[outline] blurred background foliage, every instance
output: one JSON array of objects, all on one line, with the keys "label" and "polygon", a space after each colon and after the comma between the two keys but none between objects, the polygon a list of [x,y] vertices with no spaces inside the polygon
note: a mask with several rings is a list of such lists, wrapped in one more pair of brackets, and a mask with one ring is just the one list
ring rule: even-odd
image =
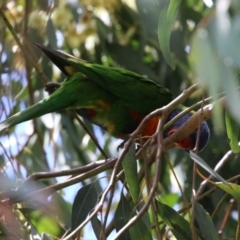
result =
[{"label": "blurred background foliage", "polygon": [[[214,96],[215,101],[218,93],[225,91],[227,96],[227,108],[236,121],[240,123],[239,98],[237,90],[238,84],[237,80],[240,64],[240,2],[236,0],[215,1],[207,0],[186,0],[181,2],[178,15],[172,29],[170,45],[173,60],[176,66],[175,71],[167,64],[162,55],[158,37],[159,15],[169,1],[165,0],[81,0],[51,0],[32,1],[16,0],[2,0],[0,4],[17,37],[19,38],[28,54],[37,62],[49,81],[60,82],[66,78],[31,43],[36,42],[54,49],[59,49],[88,61],[105,65],[125,68],[146,76],[170,89],[176,97],[185,89],[197,82],[202,84],[204,91],[196,91],[184,104],[189,106],[208,96]],[[0,137],[1,192],[17,189],[27,177],[36,172],[50,172],[67,170],[104,159],[90,138],[69,113],[65,111],[44,116],[36,120],[18,125],[7,134]],[[77,184],[67,187],[47,198],[37,194],[26,203],[13,204],[1,202],[1,237],[10,233],[17,238],[30,239],[30,235],[37,235],[43,239],[59,239],[71,225],[71,209],[76,193],[82,187],[93,182],[99,194],[108,184],[111,171],[104,171]],[[26,55],[16,42],[5,22],[0,19],[0,120],[26,108],[48,95],[44,91],[45,83],[30,63]],[[171,149],[167,155],[181,184],[184,197],[182,196],[174,178],[172,171],[166,161],[162,161],[159,188],[156,193],[160,200],[179,210],[185,205],[184,198],[190,203],[192,194],[193,164],[188,153],[180,149]],[[213,169],[222,158],[226,159],[218,173],[225,179],[238,175],[240,167],[239,154],[231,152],[224,122],[224,112],[221,107],[216,107],[213,118],[208,121],[211,131],[210,141],[200,155]],[[221,231],[223,238],[234,238],[237,226],[238,209],[237,204],[231,196],[219,189],[200,200],[201,204],[210,215],[216,210],[213,220],[216,229]],[[113,138],[99,128],[84,121],[89,130],[95,135],[109,158],[120,156],[116,147],[122,142]],[[53,177],[31,185],[35,190],[65,181],[67,177]],[[116,185],[110,218],[113,217],[121,196],[122,183]],[[82,239],[97,239],[93,223],[87,224],[82,233]],[[165,240],[168,230],[161,224],[161,234]],[[195,180],[196,190],[200,185],[202,179],[197,176]],[[17,191],[13,198],[26,193]],[[114,230],[109,234],[108,239],[114,236]],[[155,230],[150,235],[156,239]],[[208,183],[204,192],[212,186]],[[204,176],[209,175],[201,169]],[[150,219],[154,217],[150,211]]]}]

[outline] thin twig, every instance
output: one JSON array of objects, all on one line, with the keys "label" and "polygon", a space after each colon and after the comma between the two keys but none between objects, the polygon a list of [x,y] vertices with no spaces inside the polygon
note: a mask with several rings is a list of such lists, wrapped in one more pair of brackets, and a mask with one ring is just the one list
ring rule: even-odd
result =
[{"label": "thin twig", "polygon": [[[102,172],[111,169],[116,162],[116,159],[112,159],[114,160],[107,161],[98,167],[96,167],[92,169],[85,173],[72,177],[68,179],[63,182],[54,184],[45,188],[32,192],[23,195],[23,193],[19,191],[21,195],[20,197],[12,199],[10,197],[10,204],[13,204],[19,202],[25,201],[26,199],[30,199],[35,197],[36,195],[41,194],[47,194],[51,195],[54,192],[64,188],[80,182],[85,180]],[[9,196],[7,195],[12,193],[10,192],[3,192],[0,194],[0,198],[2,196],[4,197]]]},{"label": "thin twig", "polygon": [[75,110],[70,110],[70,111],[75,118],[81,126],[86,132],[90,137],[95,144],[98,149],[105,158],[106,159],[108,159],[108,157],[100,145],[95,137],[89,130],[78,116]]}]

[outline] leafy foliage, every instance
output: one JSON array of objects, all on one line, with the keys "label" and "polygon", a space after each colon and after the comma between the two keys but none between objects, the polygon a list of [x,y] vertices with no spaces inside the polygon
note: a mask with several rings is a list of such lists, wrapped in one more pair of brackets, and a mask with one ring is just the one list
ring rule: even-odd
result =
[{"label": "leafy foliage", "polygon": [[[175,148],[162,152],[163,141],[152,140],[147,147],[140,146],[136,149],[131,138],[119,153],[116,149],[121,142],[83,119],[84,124],[97,140],[104,152],[104,156],[86,131],[79,124],[75,117],[68,111],[49,114],[38,119],[18,125],[0,137],[0,161],[1,165],[0,182],[0,238],[5,239],[60,239],[65,239],[86,237],[94,239],[167,239],[171,237],[177,239],[193,239],[193,235],[203,239],[217,239],[217,232],[222,232],[222,238],[239,238],[239,222],[236,217],[239,213],[239,171],[240,167],[238,139],[240,118],[238,77],[240,64],[239,35],[240,4],[238,0],[225,1],[173,0],[140,0],[130,1],[110,0],[106,1],[94,0],[70,1],[1,1],[0,43],[0,121],[46,97],[44,87],[46,81],[61,82],[66,78],[31,43],[36,42],[54,49],[58,48],[84,60],[109,66],[125,68],[143,75],[170,89],[176,97],[196,83],[200,83],[201,89],[188,96],[184,104],[188,106],[195,106],[195,110],[202,109],[202,118],[210,118],[211,138],[206,148],[200,153],[190,154],[180,149]],[[191,158],[205,168],[197,167],[197,171]],[[207,179],[209,173],[214,176]],[[215,183],[216,179],[222,183]]]}]

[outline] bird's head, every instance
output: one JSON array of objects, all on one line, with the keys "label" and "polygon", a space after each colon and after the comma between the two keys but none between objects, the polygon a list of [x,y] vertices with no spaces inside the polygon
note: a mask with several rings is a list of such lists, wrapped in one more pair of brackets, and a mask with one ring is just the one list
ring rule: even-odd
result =
[{"label": "bird's head", "polygon": [[[180,148],[187,150],[193,150],[195,147],[197,139],[198,132],[197,128],[195,131],[191,133],[188,137],[184,139],[180,142],[175,142],[175,145],[179,147]],[[199,138],[198,145],[198,151],[201,151],[206,145],[208,141],[210,134],[210,132],[207,124],[206,121],[203,121],[200,126]],[[186,114],[176,121],[174,124],[164,131],[164,137],[167,137],[171,135],[178,130],[178,128],[188,120],[193,114],[192,112]],[[174,109],[169,115],[167,119],[167,122],[174,118],[177,115],[183,110],[179,109]]]}]

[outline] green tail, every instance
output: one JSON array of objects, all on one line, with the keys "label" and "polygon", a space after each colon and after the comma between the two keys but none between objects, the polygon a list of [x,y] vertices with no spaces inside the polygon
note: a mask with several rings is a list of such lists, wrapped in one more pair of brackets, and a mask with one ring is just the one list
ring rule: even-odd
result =
[{"label": "green tail", "polygon": [[62,108],[62,107],[55,105],[51,104],[51,101],[49,101],[49,98],[47,98],[33,105],[27,109],[12,116],[5,121],[4,120],[1,124],[0,122],[0,133],[2,133],[7,129],[17,124],[36,118],[46,114],[49,113],[63,109]]},{"label": "green tail", "polygon": [[37,103],[25,110],[16,114],[4,121],[0,123],[0,134],[4,132],[8,128],[20,123],[36,118],[49,113],[70,108],[78,109],[81,105],[85,103],[79,97],[81,93],[80,89],[84,88],[84,81],[85,77],[80,73],[75,73],[73,76],[67,79],[68,81],[63,82],[59,88],[48,97]]}]

